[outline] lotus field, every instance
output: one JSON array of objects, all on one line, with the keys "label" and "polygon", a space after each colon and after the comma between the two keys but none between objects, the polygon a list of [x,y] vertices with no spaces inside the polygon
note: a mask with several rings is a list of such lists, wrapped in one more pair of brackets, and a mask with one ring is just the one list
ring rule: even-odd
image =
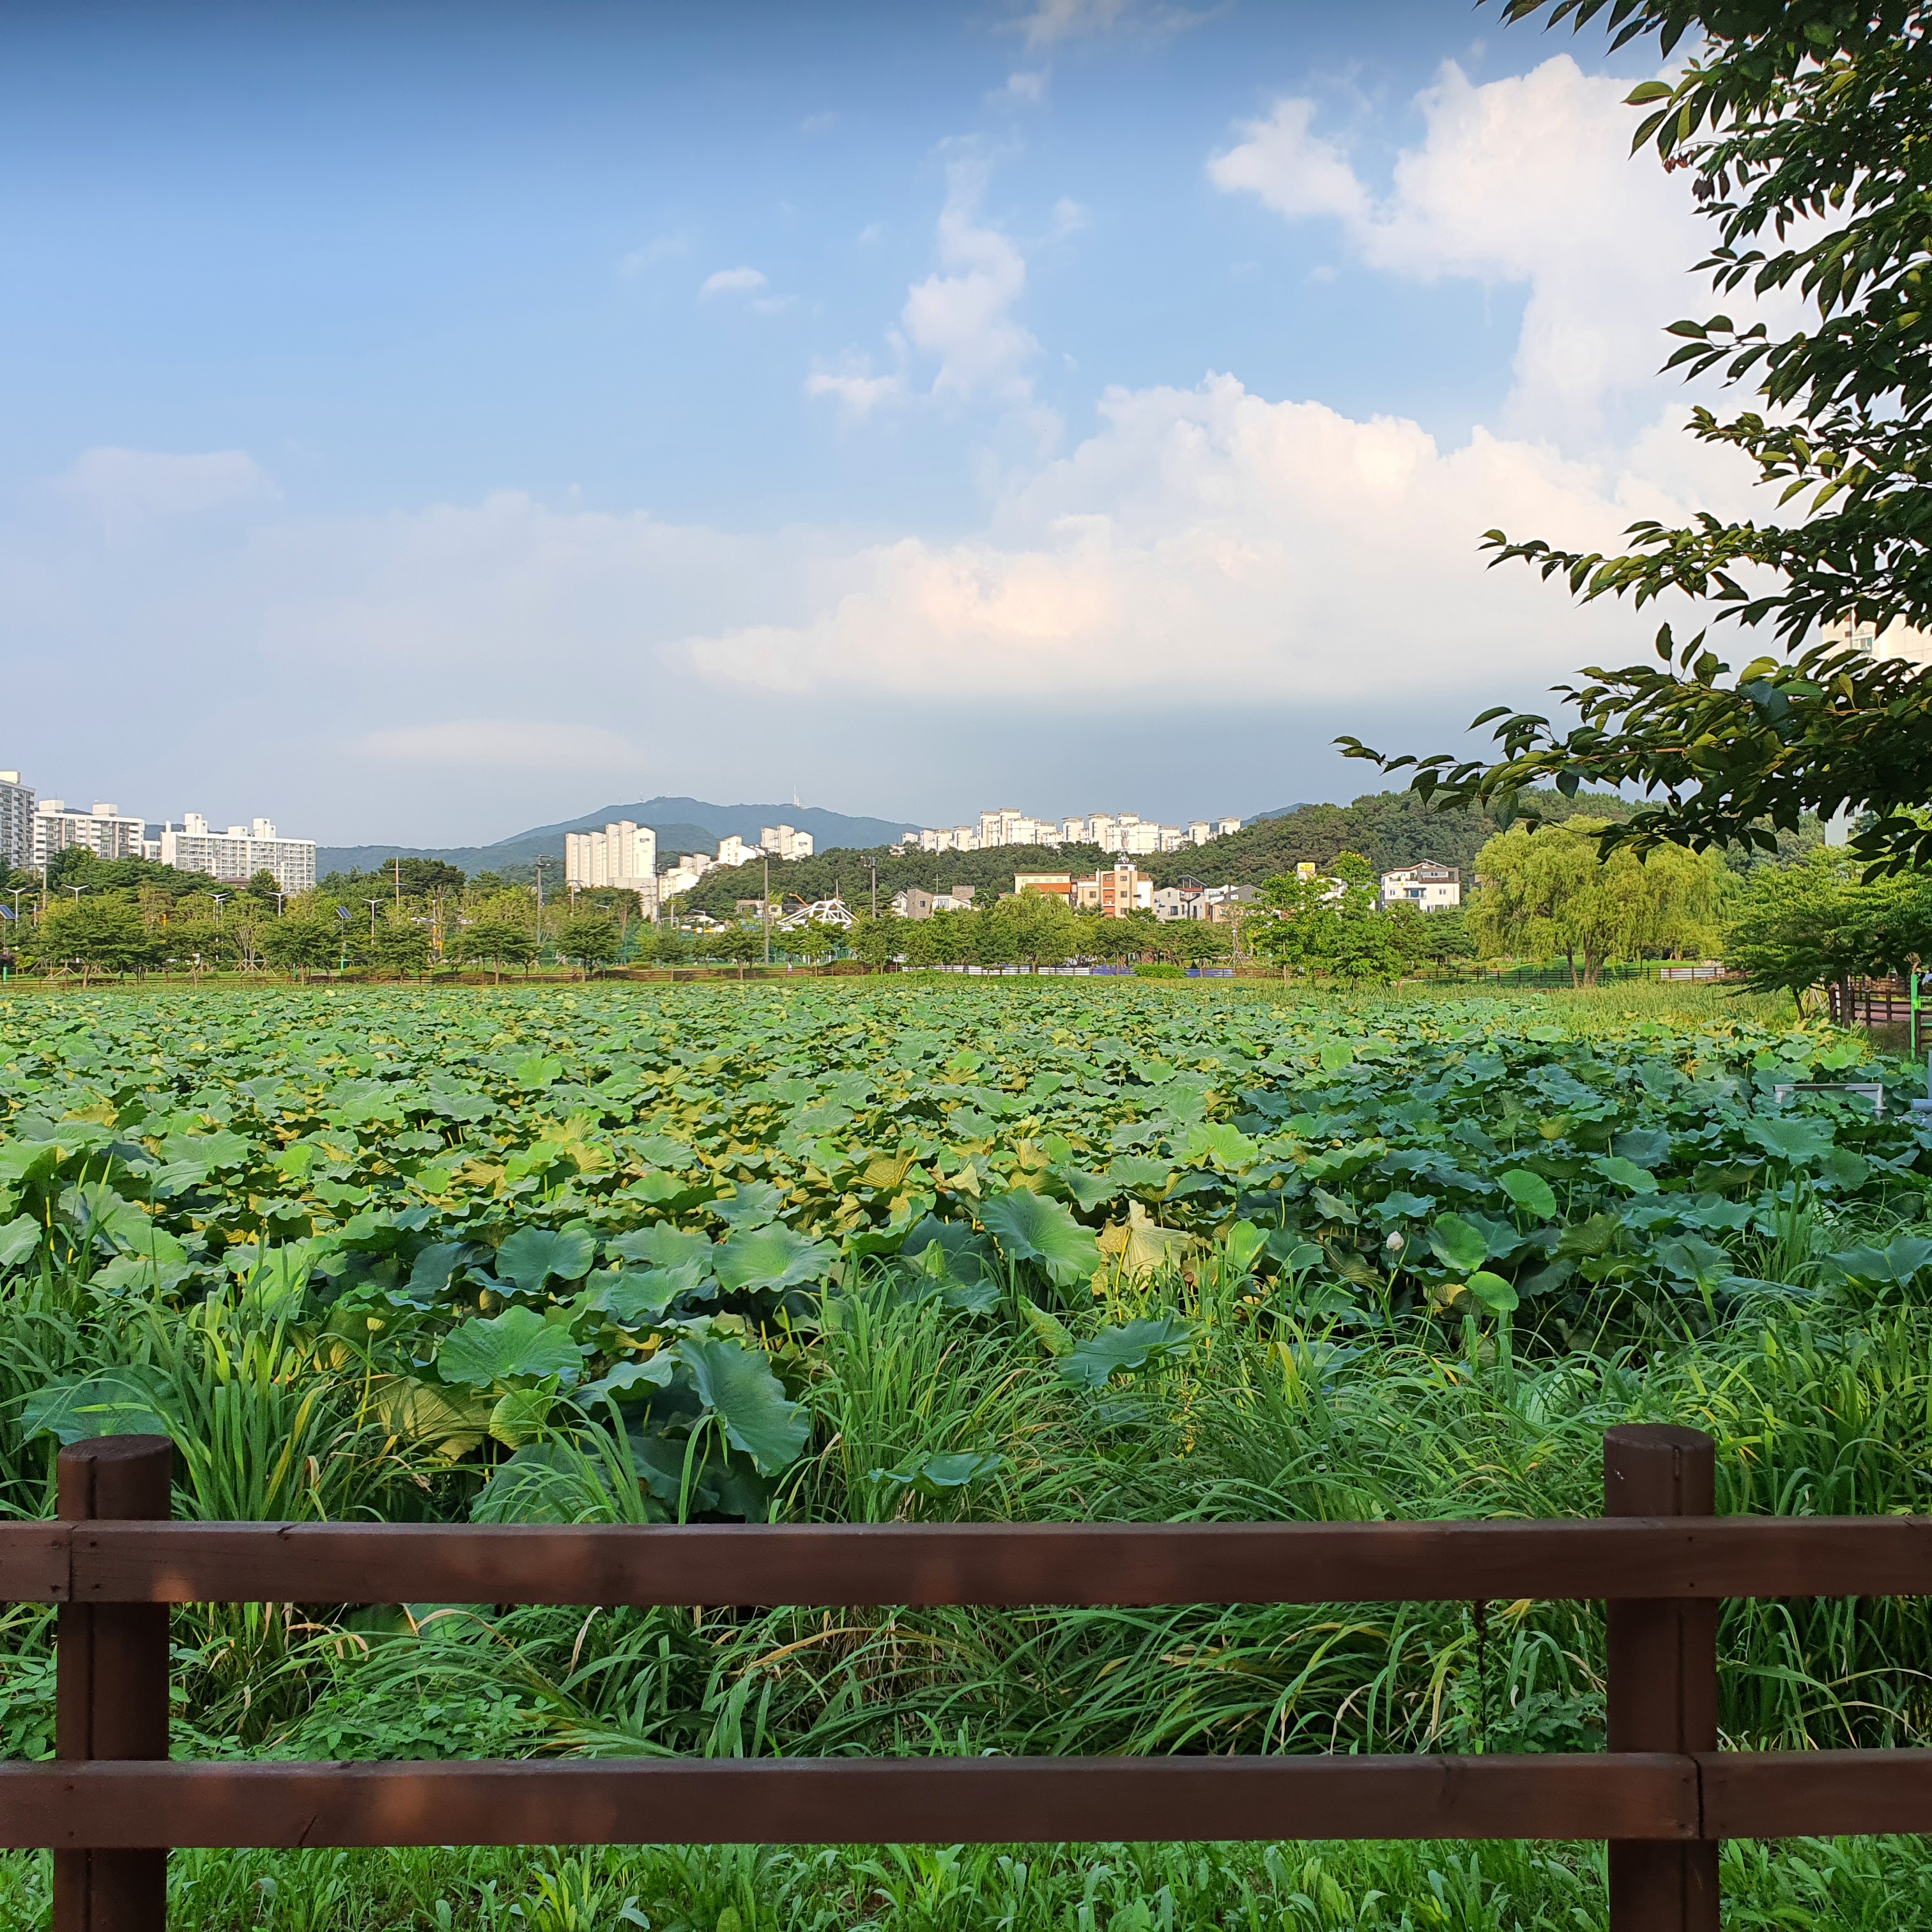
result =
[{"label": "lotus field", "polygon": [[[1662,987],[1507,999],[1328,1000],[1239,984],[939,980],[905,977],[737,986],[15,996],[0,1005],[0,1475],[14,1514],[49,1514],[57,1445],[103,1432],[169,1434],[182,1516],[634,1522],[978,1518],[1171,1520],[1594,1514],[1600,1430],[1621,1420],[1688,1421],[1718,1437],[1721,1510],[1795,1513],[1924,1510],[1932,1390],[1932,1131],[1906,1108],[1912,1073],[1772,1001]],[[194,1609],[176,1612],[177,1752],[297,1756],[1600,1748],[1602,1624],[1590,1605],[1124,1610],[583,1611],[438,1605]],[[215,1926],[980,1925],[1591,1925],[1604,1915],[1600,1851],[1366,1846],[994,1852],[178,1854],[177,1922]],[[1726,1738],[1762,1747],[1928,1742],[1932,1629],[1919,1603],[1728,1606],[1721,1642]],[[1932,1869],[1914,1847],[1729,1847],[1725,1884],[1739,1924],[1826,1898],[1852,1924],[1932,1906]],[[0,1733],[15,1758],[52,1751],[51,1617],[24,1606],[0,1614]],[[0,1924],[44,1914],[44,1862],[0,1858]],[[1888,1098],[1801,1090],[1882,1078]]]}]

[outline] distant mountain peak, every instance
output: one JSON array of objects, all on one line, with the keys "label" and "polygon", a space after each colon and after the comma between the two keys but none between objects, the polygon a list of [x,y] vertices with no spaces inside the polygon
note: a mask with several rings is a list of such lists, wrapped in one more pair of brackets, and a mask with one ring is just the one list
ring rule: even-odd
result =
[{"label": "distant mountain peak", "polygon": [[373,869],[397,856],[439,859],[470,873],[528,863],[538,857],[562,856],[565,835],[627,820],[657,831],[661,856],[673,859],[682,852],[713,849],[720,839],[734,834],[755,844],[764,827],[783,823],[811,834],[819,848],[877,846],[895,842],[902,832],[920,829],[912,823],[850,815],[795,803],[718,805],[689,797],[659,796],[649,800],[611,806],[566,820],[530,829],[487,845],[435,849],[400,843],[318,848],[318,872]]}]

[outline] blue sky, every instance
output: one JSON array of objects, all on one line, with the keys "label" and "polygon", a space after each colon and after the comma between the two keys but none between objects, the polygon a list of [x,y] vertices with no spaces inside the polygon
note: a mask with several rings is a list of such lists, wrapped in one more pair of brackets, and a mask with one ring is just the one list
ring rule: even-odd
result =
[{"label": "blue sky", "polygon": [[0,312],[0,761],[66,797],[103,796],[153,816],[254,814],[322,838],[469,842],[652,792],[772,797],[944,823],[992,805],[1195,816],[1365,790],[1376,781],[1325,748],[1338,729],[1418,747],[1648,628],[1482,572],[1474,541],[1490,524],[1585,541],[1730,486],[1674,433],[1684,399],[1653,375],[1700,239],[1678,187],[1632,161],[1621,95],[1654,58],[1516,27],[1456,4],[935,5],[16,4],[0,18],[0,179],[11,294]]}]

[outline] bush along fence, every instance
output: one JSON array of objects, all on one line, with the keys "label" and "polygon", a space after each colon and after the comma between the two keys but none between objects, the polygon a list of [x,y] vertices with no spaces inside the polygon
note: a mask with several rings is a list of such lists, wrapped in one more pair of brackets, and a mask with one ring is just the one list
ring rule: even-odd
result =
[{"label": "bush along fence", "polygon": [[[1932,1517],[1715,1518],[1714,1444],[1688,1429],[1612,1429],[1604,1438],[1605,1516],[1590,1520],[1334,1524],[558,1527],[172,1522],[170,1446],[164,1438],[130,1436],[74,1445],[58,1457],[57,1521],[0,1526],[0,1598],[58,1604],[57,1762],[0,1765],[0,1846],[55,1851],[55,1932],[152,1932],[166,1925],[166,1848],[386,1846],[434,1844],[982,1843],[1446,1838],[1607,1840],[1612,1932],[1717,1932],[1721,1840],[1932,1831],[1932,1750],[1727,1753],[1717,1750],[1716,1616],[1724,1599],[1918,1595],[1932,1591]],[[1515,1600],[1527,1598],[1606,1601],[1608,1750],[1591,1754],[228,1763],[169,1761],[168,1606],[175,1603],[468,1601],[593,1605],[1066,1605]]]}]

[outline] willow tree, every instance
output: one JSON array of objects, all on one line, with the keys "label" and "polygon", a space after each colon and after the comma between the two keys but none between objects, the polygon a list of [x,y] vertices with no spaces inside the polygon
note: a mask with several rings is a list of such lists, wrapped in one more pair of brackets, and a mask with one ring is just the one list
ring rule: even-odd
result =
[{"label": "willow tree", "polygon": [[1490,839],[1477,857],[1479,888],[1469,909],[1469,923],[1483,956],[1564,956],[1575,985],[1595,986],[1605,964],[1665,953],[1712,951],[1720,942],[1720,919],[1730,878],[1715,853],[1697,854],[1666,844],[1641,854],[1629,847],[1604,850],[1605,821],[1579,819],[1535,832],[1520,825]]},{"label": "willow tree", "polygon": [[[1669,325],[1679,345],[1664,366],[1718,377],[1746,404],[1726,414],[1696,408],[1687,428],[1699,441],[1741,452],[1778,494],[1778,510],[1765,522],[1701,513],[1687,524],[1633,524],[1620,554],[1579,552],[1538,537],[1488,532],[1492,562],[1525,562],[1585,602],[1611,597],[1640,609],[1670,595],[1689,601],[1694,617],[1657,632],[1654,663],[1588,668],[1558,691],[1576,716],[1569,725],[1498,706],[1474,721],[1494,727],[1491,758],[1384,757],[1348,738],[1345,747],[1390,770],[1415,766],[1412,790],[1442,803],[1511,809],[1534,785],[1633,787],[1646,803],[1606,842],[1769,849],[1804,814],[1869,806],[1874,819],[1853,847],[1873,872],[1932,862],[1932,822],[1912,810],[1932,797],[1932,674],[1901,659],[1871,658],[1820,633],[1844,618],[1932,628],[1932,64],[1922,0],[1505,0],[1509,20],[1610,26],[1615,45],[1653,38],[1661,55],[1692,49],[1677,78],[1637,86],[1634,150],[1683,172],[1714,237],[1700,270],[1720,298],[1795,296],[1807,314],[1788,333],[1721,312]],[[1726,636],[1755,654],[1736,668],[1719,650]]]}]

